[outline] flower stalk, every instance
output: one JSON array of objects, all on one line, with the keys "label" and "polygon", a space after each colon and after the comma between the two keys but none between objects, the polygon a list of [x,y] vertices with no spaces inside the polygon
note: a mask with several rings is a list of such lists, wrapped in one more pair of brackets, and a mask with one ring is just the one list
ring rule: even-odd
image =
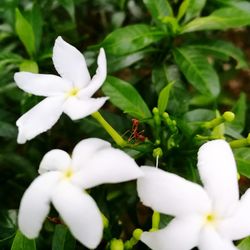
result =
[{"label": "flower stalk", "polygon": [[229,143],[232,148],[238,148],[243,147],[250,146],[250,132],[247,137],[247,138],[240,139],[236,140],[234,140]]},{"label": "flower stalk", "polygon": [[151,231],[155,231],[159,229],[160,217],[160,213],[156,211],[154,211],[152,217],[152,227]]},{"label": "flower stalk", "polygon": [[127,143],[119,134],[104,118],[98,111],[93,113],[92,112],[92,117],[98,121],[101,126],[102,124],[102,126],[112,138],[118,146],[123,147],[124,147],[128,144]]},{"label": "flower stalk", "polygon": [[210,121],[206,122],[201,126],[204,128],[209,129],[214,128],[219,125],[225,122],[232,122],[234,120],[235,116],[235,114],[233,112],[227,111],[225,112],[224,112],[222,116],[218,117],[217,117],[214,119]]},{"label": "flower stalk", "polygon": [[133,235],[130,240],[126,241],[124,247],[125,245],[125,250],[128,250],[133,249],[134,245],[136,245],[140,239],[143,232],[141,229],[138,228],[133,231]]}]

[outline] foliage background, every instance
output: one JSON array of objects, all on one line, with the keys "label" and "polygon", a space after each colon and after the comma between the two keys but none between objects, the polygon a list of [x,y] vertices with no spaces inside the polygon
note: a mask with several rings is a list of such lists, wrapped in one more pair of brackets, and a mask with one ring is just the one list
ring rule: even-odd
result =
[{"label": "foliage background", "polygon": [[[17,234],[16,215],[22,194],[37,174],[37,169],[44,154],[51,149],[58,148],[71,152],[75,144],[83,138],[97,137],[114,142],[95,120],[90,117],[74,122],[65,116],[49,131],[22,145],[16,144],[17,130],[14,122],[26,111],[40,101],[39,97],[29,95],[16,88],[13,78],[14,71],[26,71],[56,74],[51,59],[52,48],[55,40],[59,35],[83,52],[93,75],[96,68],[95,61],[99,48],[104,47],[107,54],[109,76],[102,89],[97,95],[107,95],[111,99],[100,112],[109,122],[131,145],[123,149],[137,160],[138,164],[154,165],[153,148],[162,147],[163,155],[159,163],[160,167],[179,174],[193,181],[200,182],[196,169],[196,155],[198,147],[207,139],[224,135],[230,141],[247,137],[249,130],[250,118],[248,114],[249,100],[249,28],[245,27],[250,23],[250,1],[212,0],[208,2],[192,0],[188,1],[118,0],[33,0],[1,0],[0,5],[0,142],[0,249],[84,249],[81,245],[74,241],[64,225],[58,225],[48,218],[39,238],[35,241],[28,241]],[[91,192],[102,211],[109,220],[109,227],[105,229],[104,239],[98,249],[108,248],[108,242],[113,238],[129,239],[134,229],[138,227],[148,230],[151,225],[151,211],[139,203],[134,182],[104,186],[93,188]],[[249,187],[250,167],[248,147],[242,147],[234,150],[241,177],[240,181],[242,192]],[[202,127],[203,123],[216,117],[216,110],[222,113],[227,110],[233,110],[237,118],[231,123],[225,123],[218,131]],[[139,118],[141,135],[147,137],[146,141],[133,137],[131,118]],[[167,224],[169,217],[162,217],[161,227]],[[162,117],[165,110],[170,115],[169,119]],[[140,242],[135,248],[146,249]],[[209,17],[200,23],[199,16]],[[51,217],[58,217],[56,213],[52,208]],[[202,135],[203,140],[198,140],[196,134]],[[15,236],[19,244],[12,244]],[[154,107],[159,108],[153,112]]]}]

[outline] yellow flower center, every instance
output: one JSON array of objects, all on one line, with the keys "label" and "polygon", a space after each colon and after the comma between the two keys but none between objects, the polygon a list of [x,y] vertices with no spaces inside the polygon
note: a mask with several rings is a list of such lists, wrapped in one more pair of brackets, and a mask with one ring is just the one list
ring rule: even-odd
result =
[{"label": "yellow flower center", "polygon": [[210,214],[205,215],[205,224],[207,224],[215,226],[217,221],[217,217],[216,214],[212,213],[208,213]]},{"label": "yellow flower center", "polygon": [[76,87],[72,88],[67,94],[67,98],[68,97],[76,96],[78,93],[80,89]]},{"label": "yellow flower center", "polygon": [[63,178],[66,179],[70,179],[73,175],[73,171],[71,167],[67,168],[63,173]]}]

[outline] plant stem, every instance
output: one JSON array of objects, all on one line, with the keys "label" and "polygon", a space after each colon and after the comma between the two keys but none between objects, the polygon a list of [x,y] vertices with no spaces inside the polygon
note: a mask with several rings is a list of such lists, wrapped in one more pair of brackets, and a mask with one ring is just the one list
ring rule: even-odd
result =
[{"label": "plant stem", "polygon": [[98,111],[93,113],[92,112],[92,117],[97,120],[108,133],[113,139],[116,143],[118,145],[121,147],[125,147],[127,144],[127,143],[119,134],[104,118]]}]

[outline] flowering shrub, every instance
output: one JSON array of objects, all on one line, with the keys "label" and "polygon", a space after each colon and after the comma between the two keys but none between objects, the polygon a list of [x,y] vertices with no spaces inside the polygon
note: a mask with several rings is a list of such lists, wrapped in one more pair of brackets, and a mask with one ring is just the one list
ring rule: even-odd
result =
[{"label": "flowering shrub", "polygon": [[133,249],[174,250],[215,250],[250,249],[250,200],[249,195],[250,179],[250,142],[248,108],[248,40],[244,38],[250,24],[250,2],[241,0],[198,0],[88,1],[79,0],[27,1],[2,0],[0,4],[0,49],[0,87],[1,103],[0,138],[2,145],[0,155],[1,186],[0,197],[0,249],[23,250],[47,249],[58,250],[91,249],[128,250]]}]

